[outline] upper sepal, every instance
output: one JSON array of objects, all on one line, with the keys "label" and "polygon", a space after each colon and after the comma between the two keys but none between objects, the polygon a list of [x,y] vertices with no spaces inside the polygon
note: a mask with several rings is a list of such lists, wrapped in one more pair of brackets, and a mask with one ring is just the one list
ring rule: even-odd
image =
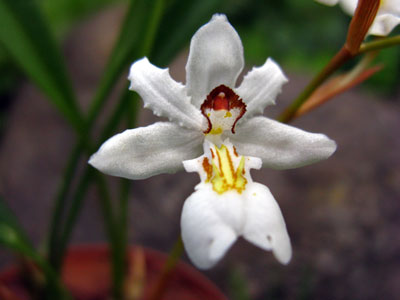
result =
[{"label": "upper sepal", "polygon": [[225,15],[217,15],[213,16],[211,20],[196,32],[191,41],[189,55],[186,67],[186,80],[187,92],[190,97],[193,104],[199,108],[201,104],[212,89],[222,84],[231,87],[235,86],[236,80],[242,70],[244,65],[243,48],[240,38],[235,30],[228,21]]}]

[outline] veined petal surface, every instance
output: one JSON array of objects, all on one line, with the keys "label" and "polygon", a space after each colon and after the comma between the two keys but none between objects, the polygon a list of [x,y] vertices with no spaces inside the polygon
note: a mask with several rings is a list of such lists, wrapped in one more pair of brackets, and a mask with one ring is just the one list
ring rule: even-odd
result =
[{"label": "veined petal surface", "polygon": [[90,164],[104,173],[111,175],[132,179],[144,179],[162,173],[172,173],[177,171],[183,169],[182,161],[186,159],[192,159],[200,155],[202,150],[203,133],[183,128],[176,124],[169,122],[158,122],[146,127],[127,130],[110,138],[101,147],[89,160]]},{"label": "veined petal surface", "polygon": [[277,63],[270,58],[268,58],[264,65],[260,67],[255,67],[244,77],[243,81],[239,87],[235,89],[236,92],[246,104],[246,112],[244,116],[246,119],[256,114],[262,114],[266,106],[275,104],[275,99],[281,91],[282,87],[288,80]]},{"label": "veined petal surface", "polygon": [[279,262],[286,264],[290,261],[292,254],[290,239],[286,227],[285,222],[280,209],[277,203],[267,187],[259,183],[251,182],[245,190],[244,198],[245,204],[245,222],[243,230],[243,237],[250,242],[265,250],[272,250],[275,256]]},{"label": "veined petal surface", "polygon": [[200,131],[206,129],[206,120],[198,109],[191,104],[186,92],[184,85],[173,80],[170,75],[168,69],[161,69],[151,64],[146,57],[132,64],[128,78],[131,82],[130,89],[139,93],[143,100],[145,108],[150,108],[157,115],[166,117],[182,126]]},{"label": "veined petal surface", "polygon": [[235,191],[226,192],[222,196],[212,190],[211,185],[201,183],[196,187],[196,191],[185,201],[182,212],[181,219],[181,231],[185,249],[192,262],[200,269],[207,269],[212,267],[221,259],[236,240],[241,231],[243,224],[243,201],[239,194]]},{"label": "veined petal surface", "polygon": [[198,108],[202,104],[209,92],[219,85],[223,84],[229,87],[233,88],[237,78],[244,66],[243,47],[240,39],[236,31],[229,23],[225,15],[214,15],[210,21],[199,29],[192,38],[188,60],[186,67],[186,81],[187,93],[191,98],[192,103]]},{"label": "veined petal surface", "polygon": [[235,135],[228,132],[226,134],[237,149],[239,155],[253,156],[261,158],[263,162],[263,167],[268,167],[276,169],[287,169],[301,167],[327,158],[335,152],[336,148],[336,143],[323,134],[310,133],[294,127],[260,116],[243,121],[238,124]]}]

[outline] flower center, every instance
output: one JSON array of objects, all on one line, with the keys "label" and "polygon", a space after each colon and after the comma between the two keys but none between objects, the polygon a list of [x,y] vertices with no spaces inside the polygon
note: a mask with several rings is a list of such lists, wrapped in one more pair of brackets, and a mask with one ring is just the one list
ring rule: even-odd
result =
[{"label": "flower center", "polygon": [[208,124],[208,128],[204,133],[207,135],[220,135],[226,130],[231,130],[232,133],[235,133],[235,126],[238,120],[243,116],[246,111],[246,105],[232,89],[224,85],[220,85],[211,91],[201,106],[201,113],[207,118]]},{"label": "flower center", "polygon": [[[245,177],[245,157],[237,154],[235,147],[228,147],[222,144],[220,148],[216,147],[210,148],[211,152],[211,164],[206,156],[204,157],[202,162],[203,168],[207,175],[207,178],[205,182],[209,182],[212,184],[213,190],[219,194],[222,194],[230,190],[236,190],[240,194],[244,190],[248,180]],[[239,162],[236,167],[231,156],[235,156],[235,161]],[[215,152],[214,154],[213,148],[214,148]]]}]

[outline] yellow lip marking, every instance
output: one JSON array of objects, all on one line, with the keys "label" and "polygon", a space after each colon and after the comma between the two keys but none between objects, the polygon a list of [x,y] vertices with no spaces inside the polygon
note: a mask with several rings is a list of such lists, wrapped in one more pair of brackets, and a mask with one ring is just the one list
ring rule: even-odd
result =
[{"label": "yellow lip marking", "polygon": [[221,134],[222,134],[223,131],[221,127],[217,127],[219,128],[212,128],[212,129],[208,134],[216,135]]},{"label": "yellow lip marking", "polygon": [[216,157],[212,151],[211,166],[207,157],[203,159],[203,168],[207,174],[207,178],[206,182],[210,182],[213,186],[213,190],[220,194],[230,190],[236,190],[239,194],[244,190],[247,183],[247,179],[244,176],[245,171],[244,166],[245,162],[245,158],[241,157],[240,163],[235,171],[232,158],[228,148],[224,144],[219,148],[215,147]]},{"label": "yellow lip marking", "polygon": [[224,118],[232,117],[232,113],[229,111],[227,111],[224,116]]}]

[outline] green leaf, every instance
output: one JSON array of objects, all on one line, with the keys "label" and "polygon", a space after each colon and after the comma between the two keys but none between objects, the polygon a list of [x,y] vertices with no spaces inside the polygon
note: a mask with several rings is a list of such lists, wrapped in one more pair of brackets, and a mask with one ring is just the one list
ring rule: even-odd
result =
[{"label": "green leaf", "polygon": [[126,0],[41,0],[38,3],[43,13],[53,28],[56,28],[56,34],[65,33],[69,29],[71,25],[78,20],[84,19],[87,16],[98,10],[115,3],[126,2]]},{"label": "green leaf", "polygon": [[17,252],[31,260],[41,268],[47,280],[50,296],[54,296],[54,299],[67,300],[71,299],[61,285],[55,273],[45,260],[42,257],[34,248],[23,230],[20,226],[14,214],[7,205],[2,197],[0,195],[0,245],[13,251]]},{"label": "green leaf", "polygon": [[104,75],[101,81],[100,86],[93,101],[89,114],[88,121],[89,127],[96,118],[109,94],[117,81],[120,77],[123,70],[133,61],[146,54],[150,49],[154,39],[154,33],[158,28],[158,23],[163,6],[164,0],[156,0],[152,1],[146,0],[131,0],[118,38],[104,72]]},{"label": "green leaf", "polygon": [[48,28],[46,23],[40,13],[34,0],[0,0],[0,41],[6,50],[19,65],[26,74],[49,98],[53,103],[78,130],[82,126],[81,118],[72,89],[61,54]]},{"label": "green leaf", "polygon": [[23,231],[19,225],[17,220],[14,215],[8,207],[2,197],[0,197],[0,245],[2,245],[13,250],[18,251],[25,254],[27,249],[31,248],[30,243]]}]

